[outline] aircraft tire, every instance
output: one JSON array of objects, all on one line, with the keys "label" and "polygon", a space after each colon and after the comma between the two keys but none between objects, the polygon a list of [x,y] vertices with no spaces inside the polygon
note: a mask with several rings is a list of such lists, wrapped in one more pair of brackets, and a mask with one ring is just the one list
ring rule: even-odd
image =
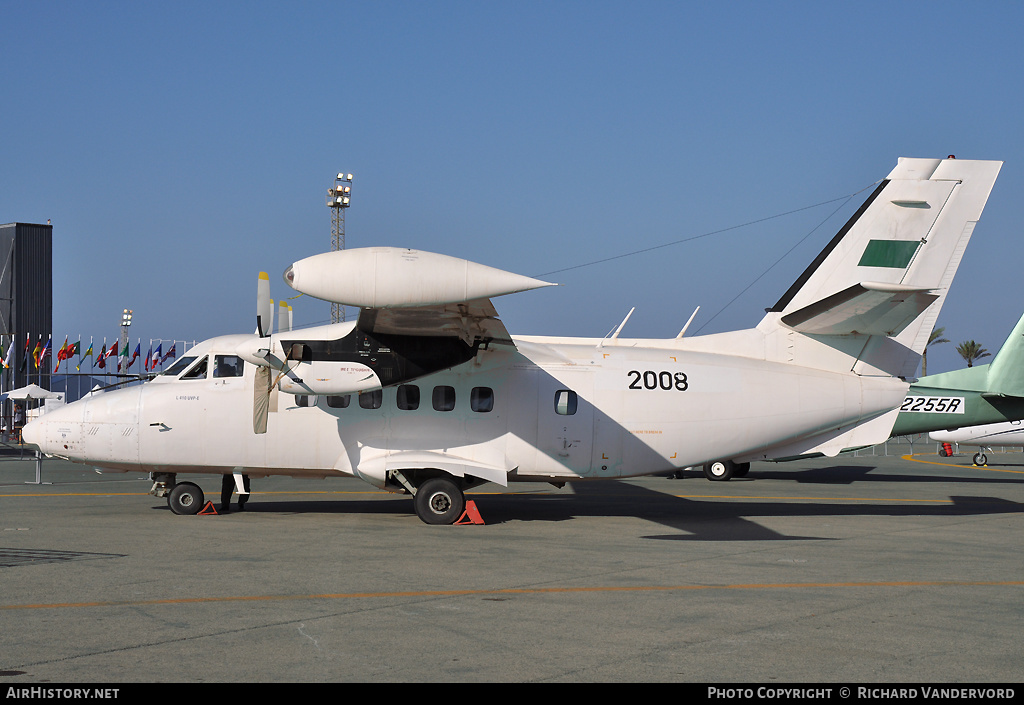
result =
[{"label": "aircraft tire", "polygon": [[978,466],[983,466],[987,465],[987,456],[983,453],[978,452],[973,458],[973,463]]},{"label": "aircraft tire", "polygon": [[706,463],[703,468],[705,476],[710,480],[715,481],[728,481],[734,476],[736,469],[736,464],[730,460],[719,460]]},{"label": "aircraft tire", "polygon": [[744,477],[749,473],[750,467],[749,461],[744,463],[735,463],[735,470],[733,476],[737,478]]},{"label": "aircraft tire", "polygon": [[464,511],[465,505],[465,500],[463,492],[455,482],[445,477],[436,477],[428,480],[418,487],[413,501],[416,514],[424,523],[436,525],[452,524],[460,518]]},{"label": "aircraft tire", "polygon": [[168,506],[173,513],[179,515],[195,515],[203,508],[205,499],[204,494],[200,487],[192,483],[184,482],[175,485],[168,494]]}]

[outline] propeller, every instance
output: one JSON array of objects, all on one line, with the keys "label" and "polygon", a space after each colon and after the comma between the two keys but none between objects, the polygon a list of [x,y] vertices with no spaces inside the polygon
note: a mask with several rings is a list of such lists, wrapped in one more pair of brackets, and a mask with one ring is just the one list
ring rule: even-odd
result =
[{"label": "propeller", "polygon": [[265,272],[260,272],[258,280],[257,293],[257,328],[256,333],[261,337],[268,337],[272,334],[273,318],[273,303],[270,298],[270,289],[269,274]]},{"label": "propeller", "polygon": [[[254,382],[253,429],[255,434],[266,434],[268,419],[272,386],[272,371],[269,365],[257,365]],[[270,298],[270,289],[269,274],[265,272],[260,272],[257,287],[257,321],[256,334],[265,339],[269,348],[269,339],[272,332],[273,320],[273,303]]]}]

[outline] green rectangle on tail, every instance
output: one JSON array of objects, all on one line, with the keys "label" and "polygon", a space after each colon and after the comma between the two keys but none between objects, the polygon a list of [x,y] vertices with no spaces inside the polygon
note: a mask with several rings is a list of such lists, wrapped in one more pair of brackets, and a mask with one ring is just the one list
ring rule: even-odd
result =
[{"label": "green rectangle on tail", "polygon": [[903,269],[907,267],[920,244],[918,240],[907,241],[879,240],[870,240],[857,266],[882,267]]}]

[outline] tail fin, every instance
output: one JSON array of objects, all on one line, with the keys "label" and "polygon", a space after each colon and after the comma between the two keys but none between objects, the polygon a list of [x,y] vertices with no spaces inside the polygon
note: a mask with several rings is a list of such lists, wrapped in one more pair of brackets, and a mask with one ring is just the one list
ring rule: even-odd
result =
[{"label": "tail fin", "polygon": [[991,363],[923,377],[917,382],[917,386],[943,389],[977,391],[986,395],[1001,396],[1024,397],[1024,316],[1022,316]]},{"label": "tail fin", "polygon": [[854,355],[858,359],[852,369],[860,375],[912,377],[968,242],[990,193],[1003,162],[944,159],[900,159],[899,163],[766,316],[780,322],[785,329],[807,334]]},{"label": "tail fin", "polygon": [[986,392],[1007,396],[1024,397],[1024,317],[1023,315],[990,364]]}]

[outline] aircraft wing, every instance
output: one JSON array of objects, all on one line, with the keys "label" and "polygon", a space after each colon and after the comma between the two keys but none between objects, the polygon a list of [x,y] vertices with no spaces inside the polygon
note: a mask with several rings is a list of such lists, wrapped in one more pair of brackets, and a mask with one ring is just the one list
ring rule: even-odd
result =
[{"label": "aircraft wing", "polygon": [[469,344],[479,340],[511,344],[511,338],[498,317],[489,298],[553,285],[543,281],[449,256],[403,248],[373,247],[329,252],[295,262],[285,272],[285,281],[297,291],[325,300],[362,308],[357,327],[367,333],[430,337],[457,337]]},{"label": "aircraft wing", "polygon": [[432,337],[458,337],[470,345],[476,339],[490,342],[513,345],[512,340],[504,325],[497,317],[497,312],[489,299],[478,299],[466,302],[429,306],[398,308],[365,308],[360,311],[357,327],[361,331],[377,335],[398,335]]}]

